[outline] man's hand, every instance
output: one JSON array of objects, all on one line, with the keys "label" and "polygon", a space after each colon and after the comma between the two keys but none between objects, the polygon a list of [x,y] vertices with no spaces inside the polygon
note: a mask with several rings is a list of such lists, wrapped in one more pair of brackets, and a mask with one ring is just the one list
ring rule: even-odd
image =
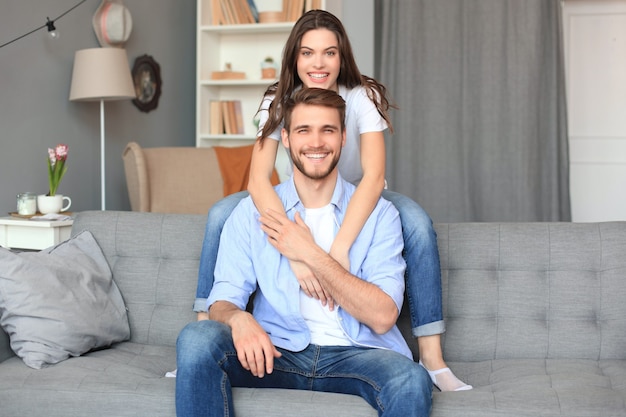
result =
[{"label": "man's hand", "polygon": [[290,260],[290,265],[301,287],[307,296],[320,300],[323,306],[328,304],[330,310],[334,310],[334,302],[332,298],[319,282],[308,266],[305,265],[303,261],[309,251],[320,249],[316,244],[310,230],[301,217],[299,213],[295,213],[295,222],[284,215],[269,208],[265,215],[260,216],[261,228],[268,235],[268,239],[273,246],[284,256]]},{"label": "man's hand", "polygon": [[274,358],[280,357],[281,353],[276,349],[268,335],[249,312],[239,310],[238,312],[232,315],[228,321],[228,324],[231,328],[234,345],[240,362],[244,369],[248,370],[255,376],[261,378],[273,372]]}]

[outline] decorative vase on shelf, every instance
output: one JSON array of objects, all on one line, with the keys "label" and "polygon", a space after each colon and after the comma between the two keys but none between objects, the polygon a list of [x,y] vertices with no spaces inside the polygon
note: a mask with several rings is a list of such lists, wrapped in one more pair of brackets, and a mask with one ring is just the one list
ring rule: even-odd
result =
[{"label": "decorative vase on shelf", "polygon": [[[52,196],[42,194],[37,196],[37,206],[40,213],[44,214],[65,212],[69,209],[71,205],[71,201],[70,197],[59,194]],[[64,207],[64,202],[67,204]]]}]

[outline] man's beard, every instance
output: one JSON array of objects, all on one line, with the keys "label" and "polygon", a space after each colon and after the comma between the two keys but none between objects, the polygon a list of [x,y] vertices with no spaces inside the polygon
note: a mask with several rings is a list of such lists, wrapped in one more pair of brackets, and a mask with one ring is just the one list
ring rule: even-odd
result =
[{"label": "man's beard", "polygon": [[[333,154],[333,158],[326,170],[322,171],[307,172],[303,163],[301,159],[296,157],[290,147],[289,151],[291,159],[296,169],[302,173],[306,177],[310,179],[317,180],[324,179],[332,172],[339,162],[340,154],[338,153]],[[307,149],[307,153],[308,152],[316,153],[310,149]],[[301,156],[302,158],[306,158],[306,156],[302,156],[302,152],[297,156]],[[326,152],[326,150],[323,151]]]}]

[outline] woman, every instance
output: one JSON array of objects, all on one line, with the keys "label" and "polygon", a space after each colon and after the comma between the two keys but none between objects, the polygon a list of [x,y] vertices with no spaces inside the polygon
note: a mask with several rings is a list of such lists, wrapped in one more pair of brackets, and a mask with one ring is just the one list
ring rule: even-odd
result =
[{"label": "woman", "polygon": [[[428,371],[434,384],[442,391],[468,390],[472,388],[458,379],[445,364],[441,350],[440,337],[445,330],[441,304],[441,283],[437,242],[431,219],[421,207],[407,197],[384,189],[385,185],[385,155],[384,130],[391,127],[388,111],[390,107],[385,87],[372,78],[359,74],[344,26],[333,14],[320,10],[314,10],[304,14],[295,24],[284,48],[280,80],[266,91],[260,109],[260,134],[253,151],[248,191],[260,212],[271,209],[284,213],[284,208],[270,182],[280,139],[282,124],[282,102],[301,86],[334,89],[346,100],[346,126],[347,138],[338,166],[343,178],[358,185],[329,253],[346,268],[349,269],[348,254],[351,246],[381,195],[397,207],[402,221],[407,265],[407,291],[413,331],[418,340],[420,362]],[[232,195],[217,203],[209,212],[200,266],[199,280],[194,311],[198,311],[198,319],[206,319],[206,300],[213,282],[213,273],[222,226],[234,207],[247,194],[243,192]],[[303,264],[291,263],[292,268],[304,292],[333,308],[333,302],[311,272]]]}]

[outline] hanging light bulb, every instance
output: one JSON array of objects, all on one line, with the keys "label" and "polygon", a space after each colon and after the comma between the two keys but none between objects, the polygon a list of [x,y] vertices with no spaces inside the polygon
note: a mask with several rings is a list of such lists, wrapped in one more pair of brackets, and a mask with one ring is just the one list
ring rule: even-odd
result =
[{"label": "hanging light bulb", "polygon": [[48,16],[46,24],[48,31],[48,35],[53,39],[58,39],[60,36],[59,32],[56,29],[54,25],[54,21],[51,21]]}]

